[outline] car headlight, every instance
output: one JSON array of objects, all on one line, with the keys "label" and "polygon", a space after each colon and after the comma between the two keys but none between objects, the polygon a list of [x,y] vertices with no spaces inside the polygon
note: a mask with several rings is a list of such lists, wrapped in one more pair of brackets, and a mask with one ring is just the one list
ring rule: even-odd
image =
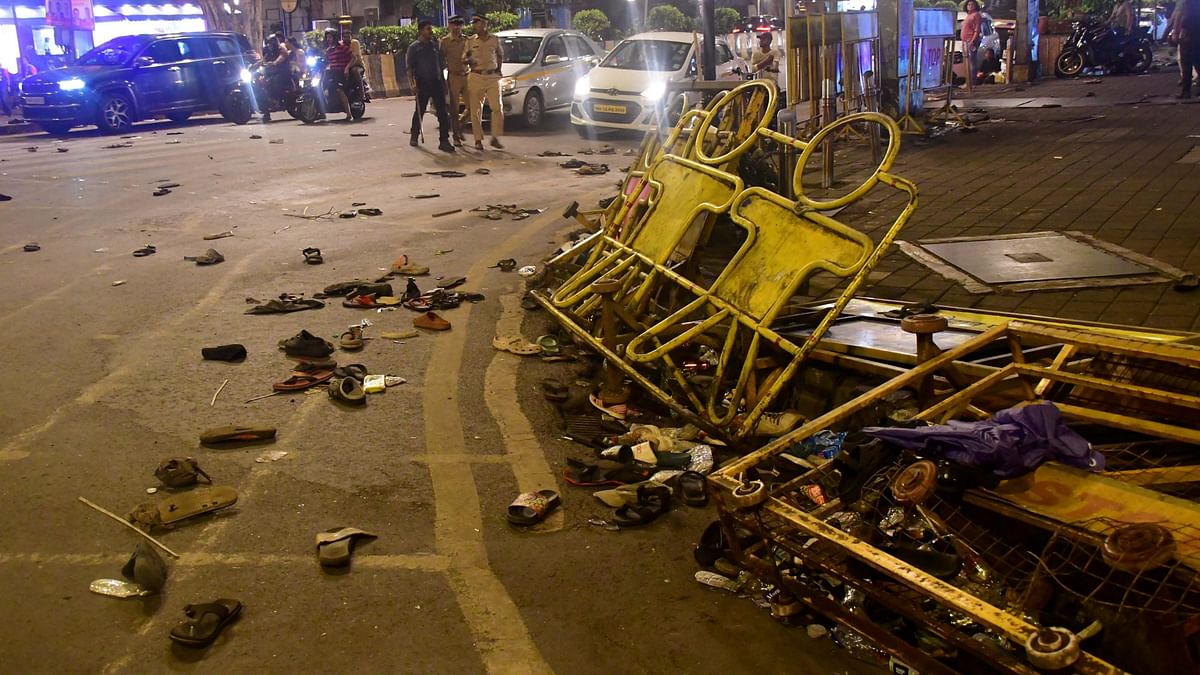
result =
[{"label": "car headlight", "polygon": [[321,76],[319,73],[313,75],[311,79],[311,85],[315,88],[320,86],[321,82]]},{"label": "car headlight", "polygon": [[252,76],[251,72],[247,69],[243,68],[240,73],[240,78],[242,82],[248,84],[252,82]]},{"label": "car headlight", "polygon": [[590,78],[586,76],[577,80],[574,91],[574,95],[581,98],[587,95],[590,91]]},{"label": "car headlight", "polygon": [[656,102],[663,98],[666,92],[666,86],[665,82],[659,81],[652,84],[641,92],[641,96],[651,102]]},{"label": "car headlight", "polygon": [[306,64],[310,69],[316,66],[318,62],[318,58],[314,56],[308,56],[305,60]]},{"label": "car headlight", "polygon": [[509,94],[515,92],[517,87],[515,78],[510,77],[504,77],[499,80],[499,87],[501,94]]},{"label": "car headlight", "polygon": [[76,78],[63,80],[58,83],[58,86],[61,91],[74,91],[82,89],[85,87],[85,83],[82,79]]}]

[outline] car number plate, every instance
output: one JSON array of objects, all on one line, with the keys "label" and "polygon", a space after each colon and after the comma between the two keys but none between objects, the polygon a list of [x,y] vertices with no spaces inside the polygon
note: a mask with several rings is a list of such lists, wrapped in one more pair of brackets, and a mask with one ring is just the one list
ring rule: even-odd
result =
[{"label": "car number plate", "polygon": [[45,101],[44,97],[36,96],[27,96],[23,98],[25,104],[38,105],[43,105]]},{"label": "car number plate", "polygon": [[626,105],[595,104],[593,108],[595,112],[618,114],[626,114],[627,110]]}]

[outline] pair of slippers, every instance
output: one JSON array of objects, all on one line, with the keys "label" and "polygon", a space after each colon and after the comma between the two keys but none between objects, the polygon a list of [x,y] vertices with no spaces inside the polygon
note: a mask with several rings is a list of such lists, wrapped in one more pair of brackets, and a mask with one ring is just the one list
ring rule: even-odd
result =
[{"label": "pair of slippers", "polygon": [[635,527],[647,525],[671,509],[671,491],[665,486],[639,485],[636,491],[636,500],[632,503],[626,504],[619,507],[613,512],[613,522],[620,527]]}]

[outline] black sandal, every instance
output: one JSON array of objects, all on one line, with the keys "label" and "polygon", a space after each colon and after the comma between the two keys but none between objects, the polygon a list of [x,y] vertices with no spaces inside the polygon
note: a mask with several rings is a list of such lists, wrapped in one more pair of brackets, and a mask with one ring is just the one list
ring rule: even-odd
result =
[{"label": "black sandal", "polygon": [[706,506],[709,500],[705,476],[695,471],[685,471],[679,478],[678,483],[681,493],[682,501],[689,506],[702,507]]},{"label": "black sandal", "polygon": [[237,619],[243,608],[241,601],[230,599],[219,599],[209,603],[184,606],[184,612],[191,620],[181,622],[170,631],[170,638],[181,645],[194,648],[204,648],[210,646],[217,638],[225,627]]},{"label": "black sandal", "polygon": [[619,507],[613,514],[614,523],[622,527],[632,527],[646,525],[655,520],[670,509],[670,491],[663,487],[649,488],[640,485],[637,492],[637,504]]},{"label": "black sandal", "polygon": [[305,259],[305,263],[312,265],[318,265],[323,263],[323,258],[319,248],[309,247],[302,250]]},{"label": "black sandal", "polygon": [[151,255],[156,252],[156,247],[152,245],[147,245],[143,247],[134,251],[133,254],[134,257],[143,257]]}]

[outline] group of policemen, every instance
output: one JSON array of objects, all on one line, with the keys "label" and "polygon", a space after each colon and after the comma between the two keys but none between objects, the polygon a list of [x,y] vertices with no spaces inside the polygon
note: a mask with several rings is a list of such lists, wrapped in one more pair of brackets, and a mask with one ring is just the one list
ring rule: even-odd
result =
[{"label": "group of policemen", "polygon": [[472,128],[476,149],[483,150],[482,107],[485,99],[491,111],[491,146],[501,150],[504,118],[500,94],[501,69],[503,54],[500,39],[489,33],[487,17],[475,14],[471,20],[475,36],[468,38],[462,34],[466,19],[457,15],[448,18],[448,34],[438,42],[433,39],[432,22],[422,21],[418,27],[418,39],[409,46],[406,56],[409,81],[417,101],[412,123],[410,145],[418,146],[421,136],[421,120],[431,101],[439,124],[439,149],[450,154],[464,142],[458,108],[459,99],[464,99],[471,116]]}]

